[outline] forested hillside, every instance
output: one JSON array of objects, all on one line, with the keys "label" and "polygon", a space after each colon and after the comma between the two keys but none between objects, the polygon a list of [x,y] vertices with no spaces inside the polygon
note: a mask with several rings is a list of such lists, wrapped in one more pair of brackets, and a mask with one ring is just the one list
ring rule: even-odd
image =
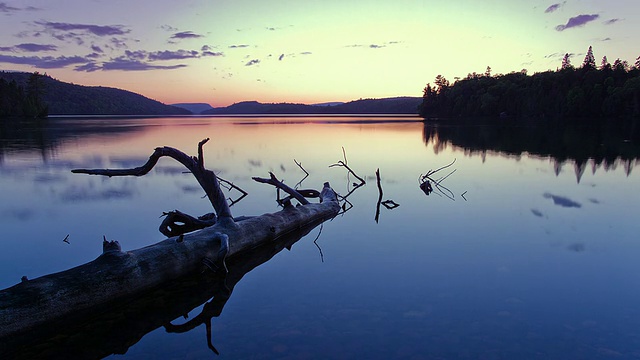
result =
[{"label": "forested hillside", "polygon": [[329,115],[338,114],[385,114],[389,115],[394,114],[416,115],[421,101],[420,97],[399,97],[395,98],[371,99],[362,99],[330,106],[318,106],[302,104],[284,103],[262,103],[255,101],[247,101],[236,103],[227,107],[210,109],[202,112],[202,114],[216,115],[231,114],[321,114]]},{"label": "forested hillside", "polygon": [[[192,114],[187,110],[167,105],[132,92],[113,88],[83,86],[63,82],[44,74],[38,76],[38,97],[48,109],[48,114],[57,115],[177,115]],[[33,94],[29,80],[35,74],[16,72],[0,72],[0,89],[6,90],[0,90],[0,116],[24,116],[33,117],[32,114],[24,111],[24,100]]]},{"label": "forested hillside", "polygon": [[611,65],[604,56],[598,67],[590,47],[581,67],[571,66],[569,54],[565,55],[560,69],[535,74],[530,76],[524,71],[492,76],[490,67],[483,75],[474,73],[452,84],[441,75],[435,78],[435,85],[428,84],[424,89],[420,115],[424,117],[469,117],[476,116],[499,117],[536,117],[549,118],[572,117],[640,117],[640,56],[632,67],[625,61],[618,59]]}]

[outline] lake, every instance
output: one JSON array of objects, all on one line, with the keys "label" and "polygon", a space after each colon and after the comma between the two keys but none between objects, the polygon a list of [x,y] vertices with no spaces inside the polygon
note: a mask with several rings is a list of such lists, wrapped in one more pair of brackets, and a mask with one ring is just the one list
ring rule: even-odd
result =
[{"label": "lake", "polygon": [[[200,139],[212,138],[204,147],[205,166],[250,194],[232,206],[233,216],[254,215],[278,211],[275,188],[252,181],[251,176],[268,177],[270,171],[292,187],[305,178],[299,188],[320,189],[326,180],[349,201],[341,215],[311,230],[287,251],[246,256],[245,271],[216,311],[204,305],[216,285],[164,300],[151,316],[135,306],[139,318],[126,327],[141,327],[136,336],[123,338],[126,328],[81,341],[97,356],[119,359],[151,359],[216,358],[207,343],[206,320],[188,331],[168,332],[162,323],[142,326],[170,313],[171,325],[184,324],[206,312],[211,320],[212,344],[224,359],[355,359],[640,359],[640,222],[637,217],[640,209],[640,139],[638,127],[548,126],[477,121],[423,123],[412,117],[231,117],[101,118],[53,118],[45,122],[2,127],[0,146],[0,226],[4,229],[0,257],[0,289],[10,287],[26,276],[31,279],[89,262],[101,254],[103,237],[119,241],[125,251],[153,244],[166,238],[158,230],[161,213],[176,209],[196,216],[213,211],[196,181],[175,161],[163,158],[147,176],[110,178],[70,173],[73,168],[128,168],[142,165],[157,146],[172,146],[195,156]],[[419,186],[422,174],[447,166],[431,177],[442,180],[428,196]],[[335,164],[346,157],[347,165],[367,183],[354,189],[356,178]],[[186,299],[197,303],[182,310],[173,310],[173,304]],[[381,207],[378,200],[391,200],[400,206]],[[378,168],[383,194],[381,198],[375,175]],[[54,348],[45,358],[65,355]]]}]

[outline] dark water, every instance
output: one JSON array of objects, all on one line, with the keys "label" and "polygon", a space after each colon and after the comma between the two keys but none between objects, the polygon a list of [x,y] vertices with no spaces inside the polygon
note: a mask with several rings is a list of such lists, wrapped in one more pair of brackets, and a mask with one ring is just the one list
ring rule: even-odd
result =
[{"label": "dark water", "polygon": [[[474,123],[465,124],[405,122],[362,123],[363,118],[271,118],[55,119],[45,123],[2,128],[0,143],[0,225],[3,231],[0,259],[0,288],[12,287],[23,276],[33,278],[91,261],[100,254],[103,235],[121,242],[124,251],[141,247],[164,239],[157,230],[162,212],[177,209],[195,215],[212,211],[196,181],[175,162],[163,159],[149,175],[139,178],[105,178],[71,174],[70,169],[134,167],[144,163],[155,147],[169,145],[195,155],[197,142],[208,136],[212,139],[204,148],[206,166],[246,190],[250,195],[231,208],[236,216],[278,211],[273,188],[251,181],[251,176],[267,176],[270,170],[291,186],[305,177],[294,158],[310,173],[301,187],[319,189],[326,180],[343,195],[354,189],[345,169],[328,166],[342,160],[344,147],[349,166],[368,182],[348,196],[353,207],[338,218],[313,229],[293,245],[292,250],[264,249],[235,262],[230,295],[221,290],[220,279],[181,284],[119,309],[120,318],[96,318],[70,332],[86,335],[72,345],[92,349],[91,356],[125,358],[215,358],[207,343],[205,320],[211,318],[213,342],[221,358],[290,358],[523,359],[640,359],[640,223],[638,219],[640,184],[637,168],[640,146],[637,127],[545,127]],[[440,184],[448,189],[425,195],[418,185],[421,175],[456,161],[436,177],[455,171]],[[401,205],[394,209],[381,208],[375,222],[379,191],[376,184],[375,170],[379,168],[384,199]],[[162,325],[189,324],[191,331],[170,334]],[[63,355],[59,339],[38,346]]]}]

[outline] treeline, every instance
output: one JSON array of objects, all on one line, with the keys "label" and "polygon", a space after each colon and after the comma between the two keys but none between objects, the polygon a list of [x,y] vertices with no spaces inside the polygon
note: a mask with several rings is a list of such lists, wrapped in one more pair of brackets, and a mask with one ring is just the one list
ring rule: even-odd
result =
[{"label": "treeline", "polygon": [[48,105],[42,100],[42,96],[45,92],[45,86],[43,78],[48,76],[35,72],[28,77],[24,86],[21,85],[14,79],[7,81],[2,77],[0,77],[0,118],[13,117],[38,118],[46,118],[48,114]]},{"label": "treeline", "polygon": [[423,92],[423,100],[419,112],[424,118],[445,117],[516,117],[520,118],[603,117],[640,117],[640,56],[632,67],[625,61],[617,59],[612,66],[604,56],[598,67],[590,46],[582,66],[576,68],[570,64],[569,54],[565,55],[560,70],[537,73],[530,76],[524,71],[492,76],[490,66],[484,74],[470,74],[452,84],[440,74],[436,77],[434,86],[428,83]]}]

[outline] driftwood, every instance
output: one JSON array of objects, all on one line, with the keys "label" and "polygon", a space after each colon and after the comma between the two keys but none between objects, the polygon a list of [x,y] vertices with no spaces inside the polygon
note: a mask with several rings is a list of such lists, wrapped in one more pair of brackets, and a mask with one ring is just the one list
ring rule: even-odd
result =
[{"label": "driftwood", "polygon": [[140,176],[148,173],[162,156],[168,156],[178,161],[191,171],[205,191],[217,215],[215,224],[194,232],[179,235],[140,249],[124,252],[117,241],[104,241],[102,255],[90,262],[72,269],[30,280],[24,278],[22,282],[14,286],[0,291],[0,345],[4,337],[27,332],[45,323],[66,317],[73,313],[84,311],[157,288],[168,281],[174,280],[186,275],[208,271],[226,273],[225,259],[279,238],[310,224],[318,224],[337,215],[340,209],[336,194],[326,182],[320,194],[320,203],[308,203],[298,206],[286,206],[279,212],[248,218],[234,219],[214,173],[204,168],[202,148],[208,139],[198,143],[198,157],[190,157],[178,150],[168,147],[157,148],[144,166],[133,169],[118,170],[100,169],[95,170],[79,169],[72,172],[109,176]]}]

